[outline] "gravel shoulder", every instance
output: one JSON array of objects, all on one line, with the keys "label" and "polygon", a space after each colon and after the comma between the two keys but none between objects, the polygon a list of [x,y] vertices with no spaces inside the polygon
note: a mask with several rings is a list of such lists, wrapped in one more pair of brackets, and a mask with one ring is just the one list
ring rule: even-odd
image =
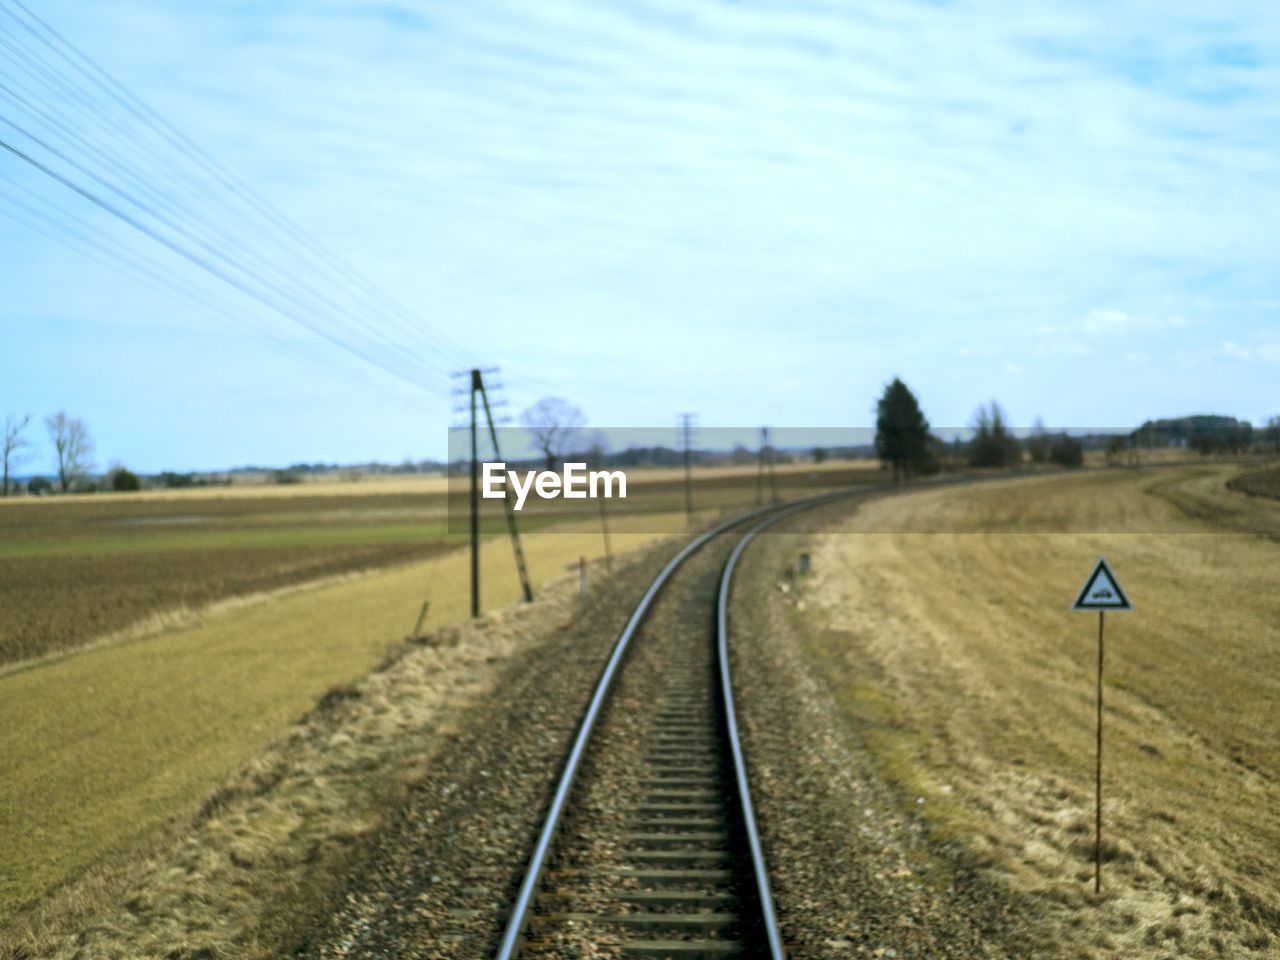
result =
[{"label": "gravel shoulder", "polygon": [[731,649],[736,703],[742,720],[753,794],[784,939],[792,960],[846,957],[943,957],[990,958],[1043,956],[1031,931],[1035,924],[953,855],[954,851],[931,838],[929,824],[911,810],[915,800],[889,785],[871,759],[856,727],[847,722],[830,684],[806,661],[787,571],[808,541],[802,530],[816,530],[850,505],[846,504],[788,522],[785,532],[764,534],[749,550],[736,578],[731,611]]},{"label": "gravel shoulder", "polygon": [[571,738],[616,637],[643,591],[674,548],[661,544],[627,559],[608,580],[593,578],[601,585],[583,602],[572,596],[550,638],[511,663],[491,693],[457,718],[457,731],[413,783],[404,799],[362,856],[343,874],[344,892],[340,907],[299,952],[304,957],[489,958],[499,939]]}]

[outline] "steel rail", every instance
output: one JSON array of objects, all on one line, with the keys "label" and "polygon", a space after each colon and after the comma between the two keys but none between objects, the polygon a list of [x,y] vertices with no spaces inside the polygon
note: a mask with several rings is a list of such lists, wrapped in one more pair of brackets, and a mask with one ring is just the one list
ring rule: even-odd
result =
[{"label": "steel rail", "polygon": [[[667,582],[689,557],[708,542],[730,529],[763,515],[783,511],[783,515],[850,495],[850,490],[823,494],[788,503],[767,505],[747,512],[716,525],[693,539],[672,558],[652,582],[633,611],[616,642],[580,724],[509,917],[495,960],[513,960],[520,946],[521,938],[546,865],[547,860],[579,769],[598,719],[633,637],[645,619],[653,602]],[[741,752],[735,741],[735,765]],[[770,900],[769,917],[773,916]]]},{"label": "steel rail", "polygon": [[717,647],[726,730],[732,756],[741,812],[756,884],[756,891],[770,953],[771,960],[786,960],[769,883],[767,868],[752,804],[744,752],[741,743],[733,697],[728,650],[729,619],[728,608],[733,576],[738,560],[755,537],[769,527],[801,511],[820,504],[806,503],[781,510],[749,530],[736,545],[726,561],[721,576],[717,600],[716,621]]}]

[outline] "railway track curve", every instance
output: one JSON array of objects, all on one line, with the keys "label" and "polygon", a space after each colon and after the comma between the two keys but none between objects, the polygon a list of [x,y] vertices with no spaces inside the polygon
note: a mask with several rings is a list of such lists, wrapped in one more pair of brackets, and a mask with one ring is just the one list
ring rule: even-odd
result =
[{"label": "railway track curve", "polygon": [[769,887],[768,872],[751,801],[747,769],[734,706],[729,661],[730,594],[736,565],[751,541],[765,529],[795,514],[850,495],[841,492],[763,508],[724,522],[693,539],[659,573],[636,606],[614,646],[574,737],[495,955],[497,959],[556,957],[587,942],[610,956],[696,959],[737,957],[782,960],[785,953]]}]

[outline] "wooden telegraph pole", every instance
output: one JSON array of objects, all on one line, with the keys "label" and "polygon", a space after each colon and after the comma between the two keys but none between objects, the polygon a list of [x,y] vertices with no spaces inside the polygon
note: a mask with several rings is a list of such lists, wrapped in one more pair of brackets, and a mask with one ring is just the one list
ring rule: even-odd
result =
[{"label": "wooden telegraph pole", "polygon": [[763,505],[764,469],[765,448],[766,450],[768,427],[761,427],[759,432],[760,436],[757,457],[756,494],[755,505],[758,507]]},{"label": "wooden telegraph pole", "polygon": [[612,572],[612,560],[609,530],[606,507],[606,498],[601,495],[598,499],[605,556],[606,572]]},{"label": "wooden telegraph pole", "polygon": [[[525,603],[533,601],[533,594],[518,530],[514,509],[510,499],[508,487],[504,486],[503,502],[505,516]],[[501,456],[495,422],[485,386],[477,371],[479,389],[495,459],[501,461]]]},{"label": "wooden telegraph pole", "polygon": [[693,523],[692,479],[691,472],[691,436],[693,413],[682,413],[683,453],[685,500],[688,527],[692,528]]},{"label": "wooden telegraph pole", "polygon": [[472,369],[470,381],[470,553],[471,591],[471,618],[478,618],[480,614],[479,532],[479,468],[477,444],[477,408],[476,399],[482,383],[480,369]]},{"label": "wooden telegraph pole", "polygon": [[763,425],[759,431],[758,465],[756,483],[756,505],[761,506],[764,502],[764,492],[765,476],[767,470],[770,489],[771,501],[776,503],[778,500],[774,475],[772,457],[773,452],[769,440],[769,428]]},{"label": "wooden telegraph pole", "polygon": [[[598,503],[605,557],[606,571],[612,573],[612,559],[608,519],[606,507],[606,499],[603,495],[596,498]],[[606,466],[604,449],[602,443],[594,446],[594,452],[592,458],[594,467],[599,470],[603,470]]]},{"label": "wooden telegraph pole", "polygon": [[1132,606],[1104,558],[1100,557],[1071,609],[1075,611],[1098,611],[1096,698],[1095,806],[1095,893],[1100,893],[1101,886],[1103,813],[1102,808],[1103,712],[1104,625],[1106,611],[1130,611]]},{"label": "wooden telegraph pole", "polygon": [[[478,400],[482,407],[495,459],[501,460],[496,424],[483,376],[484,372],[496,372],[497,368],[473,368],[468,371],[458,371],[454,376],[468,376],[469,414],[470,470],[469,511],[471,593],[471,618],[479,617],[481,608],[479,522],[480,516],[480,464],[478,444],[479,415]],[[525,602],[533,601],[533,594],[517,526],[514,510],[508,495],[504,495],[503,500],[506,520]],[[459,396],[464,391],[460,388],[453,392]]]}]

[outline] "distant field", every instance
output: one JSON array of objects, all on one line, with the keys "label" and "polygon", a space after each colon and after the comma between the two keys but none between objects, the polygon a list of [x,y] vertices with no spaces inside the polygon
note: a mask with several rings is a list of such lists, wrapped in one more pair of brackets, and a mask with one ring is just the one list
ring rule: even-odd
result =
[{"label": "distant field", "polygon": [[[866,742],[916,811],[933,821],[938,838],[959,844],[979,868],[1044,909],[1056,956],[1160,958],[1276,955],[1280,932],[1276,895],[1280,887],[1280,776],[1280,608],[1275,571],[1280,567],[1280,503],[1235,493],[1225,486],[1239,468],[1213,464],[1022,479],[910,493],[873,502],[817,542],[814,577],[802,593],[808,655],[835,688]],[[1068,612],[1069,604],[1100,553],[1106,554],[1137,610],[1107,617],[1106,860],[1103,897],[1092,895],[1093,719],[1097,616]]]},{"label": "distant field", "polygon": [[[873,483],[885,479],[876,460],[842,461],[778,464],[771,477],[759,475],[756,465],[730,465],[695,468],[692,472],[692,506],[700,522],[730,511],[740,511],[775,498],[792,499],[854,485]],[[683,470],[678,468],[627,469],[628,487],[626,500],[608,500],[610,516],[647,516],[660,527],[656,532],[677,533],[685,531],[685,483]],[[597,501],[559,498],[540,501],[530,497],[520,516],[531,522],[597,518]],[[453,478],[450,487],[450,529],[456,533],[466,528],[468,484],[466,478]]]},{"label": "distant field", "polygon": [[[28,503],[100,503],[103,499],[154,502],[201,500],[284,499],[320,496],[343,497],[375,496],[402,494],[419,495],[441,494],[447,489],[447,478],[442,474],[416,474],[364,475],[353,478],[327,476],[307,477],[294,484],[278,484],[264,474],[243,479],[227,485],[217,485],[182,487],[159,487],[121,493],[105,492],[37,497],[24,496],[16,499]],[[13,501],[0,500],[0,505]]]},{"label": "distant field", "polygon": [[[454,523],[448,524],[449,489],[444,477],[392,477],[359,482],[310,483],[284,486],[241,486],[0,501],[0,663],[26,660],[75,647],[122,631],[175,620],[210,603],[338,575],[420,559],[463,544],[467,525],[467,500],[456,501]],[[661,533],[682,531],[684,487],[681,471],[632,469],[628,501],[610,503],[610,513],[621,523],[630,514],[644,514]],[[694,504],[703,516],[755,503],[755,467],[697,469]],[[842,463],[779,466],[776,493],[784,498],[876,478],[874,463]],[[598,506],[580,501],[561,501],[521,512],[520,525],[526,532],[580,519],[594,522]],[[486,501],[481,531],[492,534],[505,529],[498,501]]]},{"label": "distant field", "polygon": [[0,505],[0,662],[22,660],[73,647],[145,621],[231,597],[298,584],[318,578],[422,558],[449,548],[438,494],[433,502],[401,494],[356,497],[226,498],[152,500],[115,496],[16,501]]}]

